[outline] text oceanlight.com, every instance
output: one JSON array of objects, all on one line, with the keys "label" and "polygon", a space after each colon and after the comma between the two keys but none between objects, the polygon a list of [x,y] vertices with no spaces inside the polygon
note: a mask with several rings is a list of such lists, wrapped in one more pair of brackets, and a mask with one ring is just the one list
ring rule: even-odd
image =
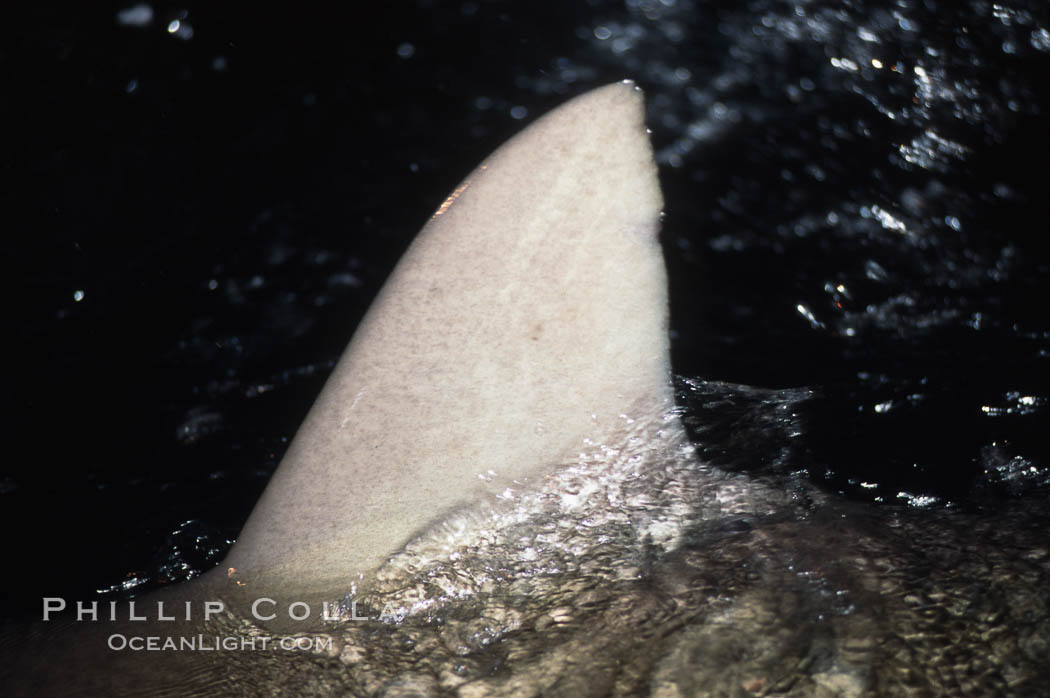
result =
[{"label": "text oceanlight.com", "polygon": [[264,636],[251,637],[237,636],[208,636],[201,634],[192,636],[174,637],[125,635],[117,633],[109,636],[106,643],[110,650],[119,651],[127,650],[135,651],[248,651],[280,649],[290,651],[330,652],[334,641],[331,637],[319,636],[278,637]]}]

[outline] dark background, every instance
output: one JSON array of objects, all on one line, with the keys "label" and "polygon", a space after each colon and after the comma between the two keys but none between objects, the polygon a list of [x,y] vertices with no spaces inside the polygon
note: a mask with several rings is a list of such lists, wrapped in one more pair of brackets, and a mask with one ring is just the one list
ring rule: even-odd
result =
[{"label": "dark background", "polygon": [[6,22],[0,56],[4,124],[2,216],[5,297],[3,421],[7,457],[0,468],[4,615],[36,614],[41,595],[80,598],[137,591],[198,574],[222,558],[366,307],[414,234],[457,182],[502,141],[542,112],[592,87],[631,77],[645,89],[667,207],[663,238],[671,278],[673,362],[693,435],[707,460],[758,475],[807,479],[830,492],[882,506],[959,507],[994,516],[1018,500],[1046,501],[1048,315],[1046,70],[1050,53],[1047,10],[1042,2],[940,8],[934,3],[717,3],[633,0],[625,3],[349,3],[333,8],[225,3],[152,3],[149,23],[118,19],[131,4],[90,3],[23,8]]}]

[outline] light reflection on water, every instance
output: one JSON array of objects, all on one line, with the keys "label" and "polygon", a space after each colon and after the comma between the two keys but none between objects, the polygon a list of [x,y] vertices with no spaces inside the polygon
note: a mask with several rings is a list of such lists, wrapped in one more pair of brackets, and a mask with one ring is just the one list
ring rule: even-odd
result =
[{"label": "light reflection on water", "polygon": [[[701,655],[723,658],[734,687],[775,690],[760,680],[783,666],[733,676],[733,656],[785,651],[798,666],[810,655],[825,657],[823,682],[856,687],[858,668],[874,661],[865,640],[882,609],[910,618],[908,608],[945,618],[945,596],[970,613],[1030,618],[1006,650],[1022,661],[1038,643],[1041,614],[1025,616],[1027,588],[1008,584],[1018,560],[1008,558],[1012,520],[952,518],[955,507],[981,507],[1008,497],[1046,497],[1047,470],[1024,425],[1046,415],[1046,385],[1028,374],[1049,348],[1044,309],[1032,313],[1026,290],[1040,269],[1010,212],[1024,203],[1025,188],[993,154],[1046,105],[1024,64],[1050,52],[1050,37],[1041,5],[976,3],[956,15],[927,3],[751,3],[718,8],[706,3],[634,1],[601,7],[574,28],[580,44],[540,70],[523,69],[512,90],[481,86],[470,100],[477,112],[516,120],[534,115],[523,95],[567,95],[608,75],[637,77],[647,90],[652,128],[669,193],[668,239],[677,240],[679,273],[714,280],[681,306],[700,305],[703,316],[678,313],[680,325],[695,323],[705,345],[686,372],[728,379],[733,383],[687,379],[695,441],[705,460],[741,475],[727,497],[755,490],[751,477],[819,485],[832,494],[943,513],[943,518],[894,520],[896,513],[863,513],[837,529],[834,521],[722,521],[697,515],[692,539],[670,524],[692,512],[693,500],[642,527],[656,542],[680,540],[653,555],[632,531],[606,534],[607,548],[575,544],[572,550],[594,556],[597,576],[632,560],[653,570],[612,591],[590,586],[588,574],[568,574],[571,563],[543,564],[543,548],[530,544],[517,556],[545,581],[495,593],[459,610],[460,622],[426,630],[477,675],[500,670],[499,645],[538,683],[555,659],[542,648],[560,646],[601,673],[614,657],[647,656],[668,681],[689,686],[687,667]],[[175,357],[230,361],[232,375],[198,386],[201,400],[252,399],[325,372],[325,361],[306,362],[273,375],[243,375],[257,337],[239,328],[193,335]],[[271,281],[271,262],[200,280],[233,314],[282,289]],[[212,534],[177,538],[168,548],[177,557],[153,578],[178,580],[215,562],[227,540]],[[143,17],[117,22],[173,48],[200,45],[186,16]],[[185,412],[176,439],[198,444],[227,431],[223,409]],[[327,292],[284,295],[274,316],[299,334],[315,317],[304,306],[328,304]],[[357,268],[337,256],[315,263],[332,290],[357,287]],[[813,625],[837,614],[866,620],[834,627],[852,642],[833,663],[822,653],[834,621]],[[398,40],[386,52],[406,65],[418,63],[429,42]],[[650,653],[636,639],[659,645],[650,618],[691,626]],[[982,570],[977,559],[949,556],[971,538],[991,562]],[[993,583],[1002,607],[969,591],[968,578]],[[232,49],[210,65],[234,78],[241,68]],[[141,97],[149,75],[121,78],[129,99]],[[375,650],[375,640],[350,639],[348,655]],[[412,628],[393,629],[390,637],[413,641]],[[309,85],[301,104],[323,105]],[[592,639],[598,628],[627,640]],[[935,642],[911,651],[939,656]],[[877,585],[883,600],[871,601],[868,582]],[[281,259],[314,258],[298,248]],[[825,595],[849,599],[839,607],[823,601]],[[1016,357],[1017,374],[1000,370]],[[775,627],[768,644],[754,638]]]}]

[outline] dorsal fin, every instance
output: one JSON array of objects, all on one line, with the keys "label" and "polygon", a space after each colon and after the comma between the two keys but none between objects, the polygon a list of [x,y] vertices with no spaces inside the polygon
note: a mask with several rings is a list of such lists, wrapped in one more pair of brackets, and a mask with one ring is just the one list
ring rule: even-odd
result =
[{"label": "dorsal fin", "polygon": [[662,201],[645,126],[641,91],[625,82],[594,90],[547,114],[500,148],[459,185],[417,236],[368,312],[249,519],[223,568],[235,568],[235,577],[256,591],[291,592],[347,589],[359,575],[373,569],[437,516],[477,500],[493,488],[478,476],[492,472],[497,483],[527,476],[546,466],[573,461],[586,440],[612,439],[624,413],[657,417],[671,407],[665,271],[657,235]]}]

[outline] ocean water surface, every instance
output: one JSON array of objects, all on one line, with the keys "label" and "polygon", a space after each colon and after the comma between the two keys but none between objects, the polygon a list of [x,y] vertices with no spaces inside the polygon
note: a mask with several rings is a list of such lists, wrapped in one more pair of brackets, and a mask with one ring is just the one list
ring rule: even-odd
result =
[{"label": "ocean water surface", "polygon": [[[403,677],[397,657],[372,657],[375,672],[353,678],[376,692],[399,683],[448,690],[494,675],[493,692],[554,675],[564,656],[584,658],[596,693],[675,684],[686,694],[728,686],[751,692],[934,690],[905,670],[954,665],[948,647],[992,660],[939,676],[948,692],[1020,692],[1046,678],[1035,659],[1048,646],[1046,581],[1048,285],[1044,164],[1049,150],[1044,83],[1050,57],[1050,14],[1043,3],[633,1],[546,5],[414,2],[380,10],[267,13],[253,7],[154,3],[27,10],[0,56],[14,83],[2,107],[16,127],[4,204],[10,302],[5,417],[11,456],[0,471],[6,557],[18,571],[4,586],[4,615],[36,615],[41,595],[118,598],[196,576],[221,560],[363,312],[413,235],[456,183],[501,141],[550,108],[591,87],[630,77],[643,88],[666,201],[663,242],[670,273],[673,359],[680,406],[700,464],[685,459],[653,476],[672,500],[639,499],[632,515],[602,519],[601,532],[539,551],[552,571],[535,589],[505,589],[455,606],[449,586],[403,585],[439,600],[421,626],[385,629],[394,639],[435,632],[434,667],[462,658],[460,678]],[[963,628],[985,613],[1010,642],[984,648],[949,621],[955,611]],[[459,569],[489,569],[493,560],[521,560],[521,550],[498,538]],[[554,564],[564,546],[590,551],[588,572]],[[882,633],[927,639],[878,651],[864,643]],[[718,675],[691,672],[701,656],[730,668]],[[344,647],[375,647],[352,628]],[[638,532],[674,531],[663,543]],[[598,643],[595,626],[622,640]],[[521,595],[542,599],[522,611]]]}]

